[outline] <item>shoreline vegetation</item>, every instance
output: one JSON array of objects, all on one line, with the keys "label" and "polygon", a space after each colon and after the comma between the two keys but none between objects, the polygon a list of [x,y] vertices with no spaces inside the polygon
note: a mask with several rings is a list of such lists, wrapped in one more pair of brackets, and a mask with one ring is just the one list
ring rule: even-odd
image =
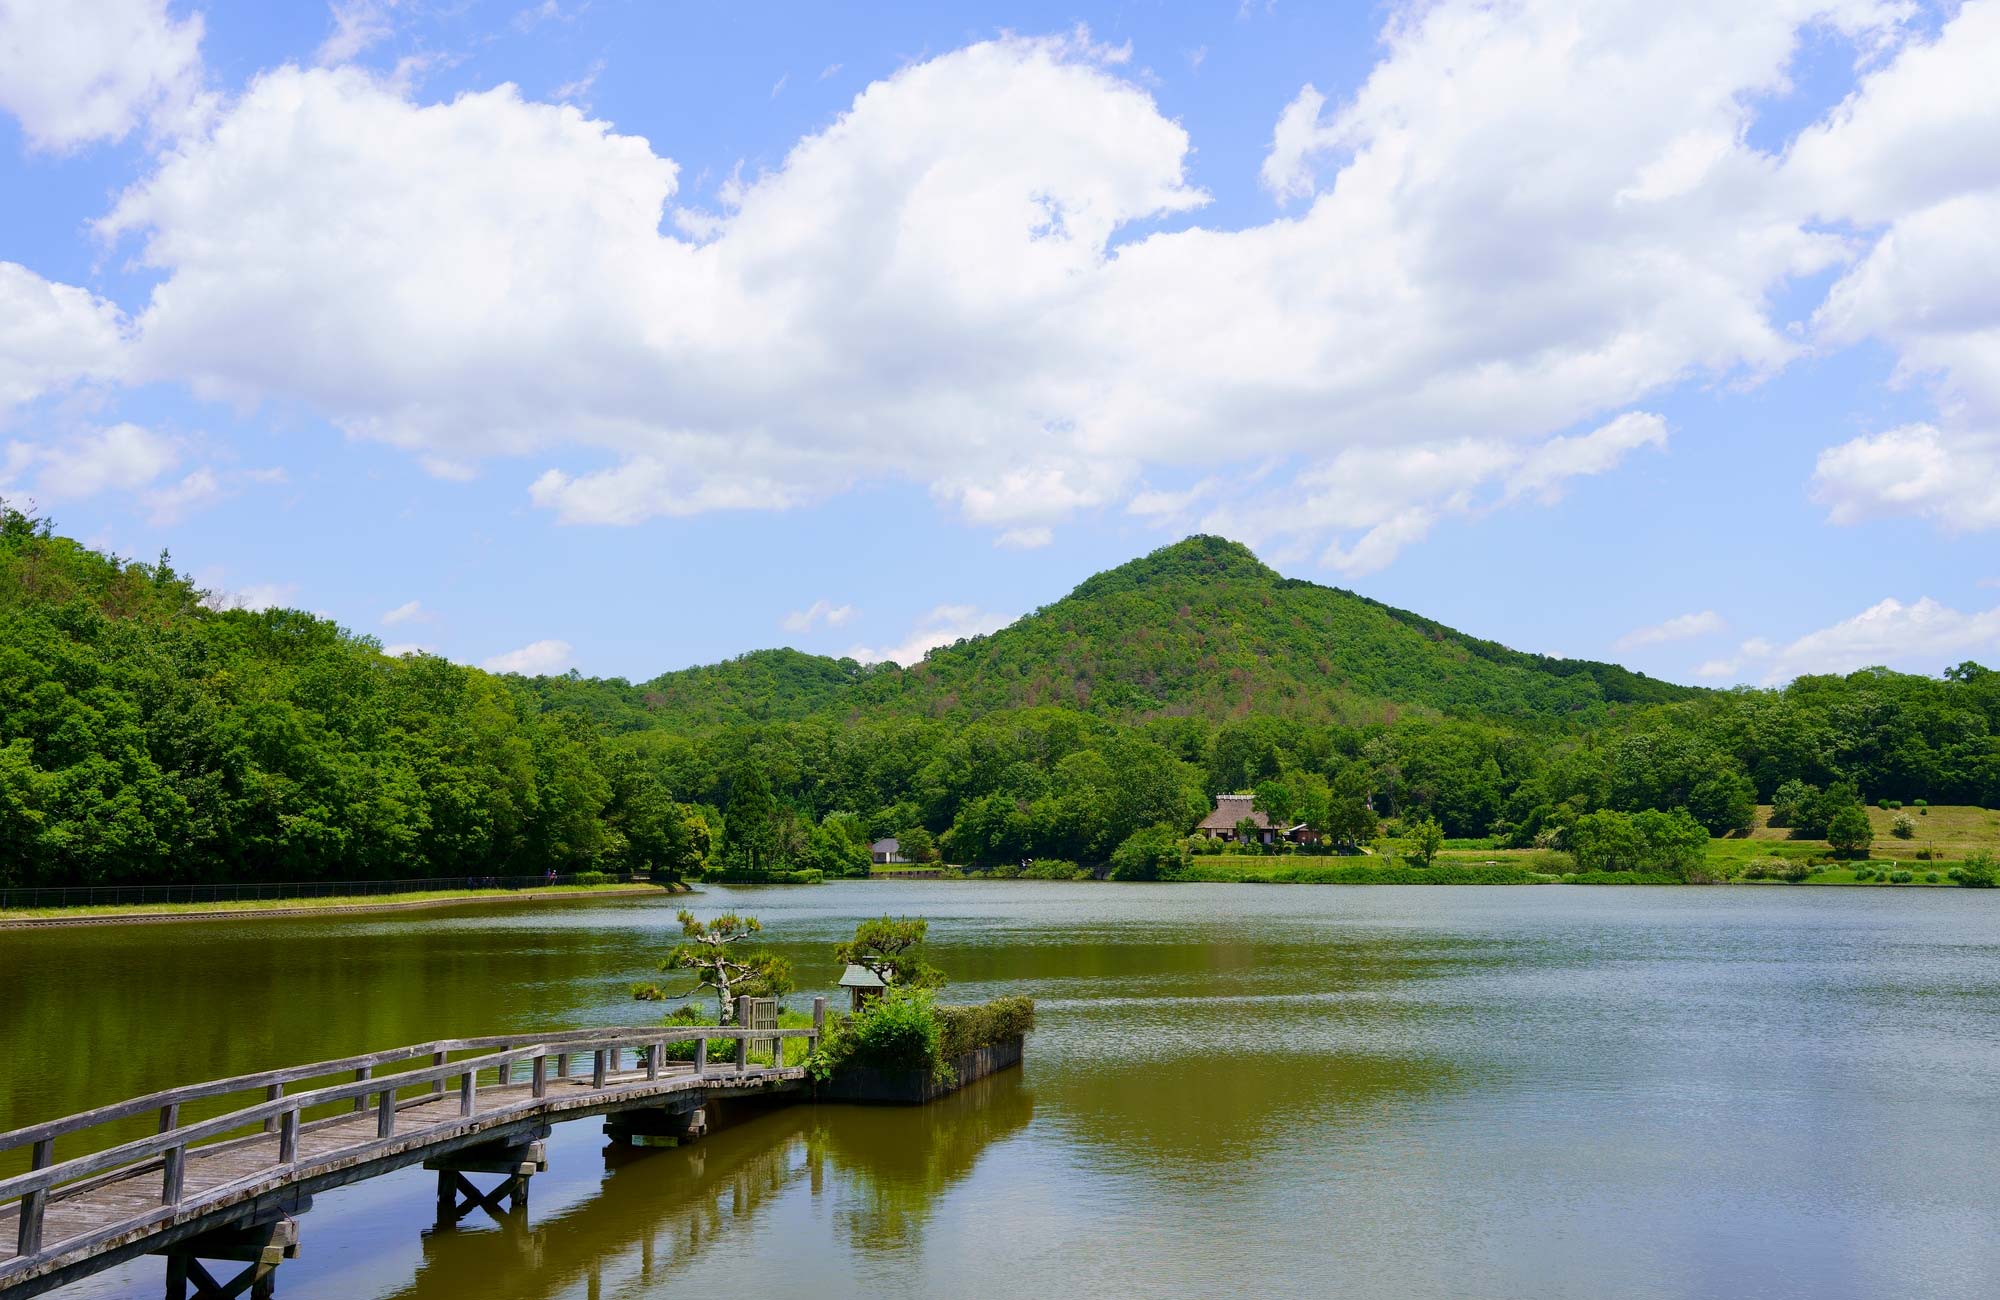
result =
[{"label": "shoreline vegetation", "polygon": [[673,885],[622,881],[587,885],[565,885],[550,889],[468,888],[428,890],[397,894],[364,894],[303,898],[222,900],[178,903],[150,903],[87,905],[0,910],[0,929],[129,921],[184,921],[338,913],[409,910],[463,903],[538,902],[673,893]]}]

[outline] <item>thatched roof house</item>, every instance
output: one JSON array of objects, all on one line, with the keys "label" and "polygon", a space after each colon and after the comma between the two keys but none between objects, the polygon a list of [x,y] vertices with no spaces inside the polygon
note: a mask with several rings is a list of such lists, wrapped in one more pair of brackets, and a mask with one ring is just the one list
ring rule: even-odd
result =
[{"label": "thatched roof house", "polygon": [[1234,839],[1239,823],[1248,819],[1260,832],[1274,829],[1268,814],[1254,807],[1254,795],[1246,793],[1217,795],[1214,810],[1197,826],[1197,832],[1211,839]]},{"label": "thatched roof house", "polygon": [[1247,793],[1217,795],[1215,809],[1197,825],[1196,833],[1210,840],[1231,841],[1238,839],[1238,824],[1247,820],[1255,829],[1255,837],[1267,845],[1280,838],[1305,843],[1317,842],[1319,834],[1304,822],[1291,826],[1279,826],[1263,811],[1254,807],[1254,795]]}]

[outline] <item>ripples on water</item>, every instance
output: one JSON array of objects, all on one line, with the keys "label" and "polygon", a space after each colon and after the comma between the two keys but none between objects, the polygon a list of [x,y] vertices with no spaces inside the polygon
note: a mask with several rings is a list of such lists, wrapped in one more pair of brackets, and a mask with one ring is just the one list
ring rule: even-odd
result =
[{"label": "ripples on water", "polygon": [[[2000,897],[1958,891],[1152,887],[874,882],[798,890],[714,890],[696,906],[755,912],[809,987],[832,985],[828,947],[865,914],[926,914],[957,999],[1027,991],[1041,1004],[1026,1067],[926,1110],[794,1107],[750,1120],[683,1151],[608,1153],[592,1121],[559,1127],[526,1224],[428,1236],[430,1177],[415,1170],[321,1197],[279,1282],[287,1297],[591,1297],[804,1292],[831,1297],[1314,1295],[1369,1297],[1981,1297],[2000,1295],[2000,1249],[1993,1234],[2000,1154]],[[0,1128],[175,1082],[443,1036],[637,1019],[623,992],[671,942],[675,904],[604,902],[560,909],[472,908],[413,915],[35,932],[0,938],[10,1075],[0,1090]],[[157,1296],[157,1262],[120,1269],[63,1295]]]}]

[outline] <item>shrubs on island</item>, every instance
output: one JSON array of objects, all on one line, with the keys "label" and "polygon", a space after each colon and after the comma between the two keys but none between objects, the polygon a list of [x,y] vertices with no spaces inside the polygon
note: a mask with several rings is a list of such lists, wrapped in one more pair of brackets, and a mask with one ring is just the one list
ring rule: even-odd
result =
[{"label": "shrubs on island", "polygon": [[[864,965],[885,981],[886,990],[853,1012],[829,1015],[819,1048],[808,1056],[805,1038],[778,1039],[787,1065],[804,1065],[810,1075],[823,1082],[847,1065],[892,1071],[921,1069],[940,1082],[949,1080],[964,1054],[1015,1039],[1034,1028],[1034,1003],[1025,996],[1004,996],[973,1006],[939,1004],[936,992],[946,978],[925,956],[926,920],[884,917],[860,922],[852,938],[835,946],[832,956],[840,963]],[[684,939],[660,962],[660,971],[694,977],[690,988],[669,993],[656,984],[635,985],[632,996],[643,1001],[678,999],[681,1003],[661,1021],[667,1027],[734,1026],[737,997],[776,998],[794,991],[790,963],[752,944],[763,929],[757,918],[726,914],[703,921],[685,910],[679,914]],[[706,1051],[711,1060],[729,1059],[736,1052],[736,1038],[709,1038]],[[692,1060],[697,1050],[697,1039],[665,1045],[665,1059]],[[778,1028],[806,1028],[813,1022],[804,1012],[786,1010],[779,1013]],[[770,1064],[770,1048],[751,1046],[751,1063]]]},{"label": "shrubs on island", "polygon": [[959,1058],[980,1048],[1002,1044],[1033,1029],[1035,1004],[1025,996],[1003,996],[975,1006],[940,1005],[931,989],[892,988],[857,1011],[830,1019],[822,1048],[808,1060],[807,1069],[814,1079],[824,1082],[844,1068],[855,1067],[888,1072],[922,1070],[941,1083],[952,1079]]}]

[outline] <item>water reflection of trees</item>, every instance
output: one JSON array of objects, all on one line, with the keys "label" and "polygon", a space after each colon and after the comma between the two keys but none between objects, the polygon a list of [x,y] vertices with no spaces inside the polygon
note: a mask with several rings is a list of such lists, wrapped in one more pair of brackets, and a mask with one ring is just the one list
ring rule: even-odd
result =
[{"label": "water reflection of trees", "polygon": [[865,1252],[905,1251],[921,1232],[943,1193],[968,1176],[987,1147],[1026,1128],[1033,1117],[1033,1099],[1016,1070],[983,1080],[947,1098],[920,1109],[847,1107],[816,1107],[807,1146],[815,1194],[821,1192],[829,1165],[841,1176],[841,1200],[835,1211],[855,1249]]},{"label": "water reflection of trees", "polygon": [[[1015,1074],[983,1082],[930,1107],[797,1106],[758,1118],[686,1147],[645,1151],[606,1147],[607,1175],[589,1199],[531,1224],[515,1219],[497,1229],[439,1232],[425,1236],[422,1263],[408,1285],[384,1300],[441,1300],[471,1295],[500,1300],[581,1293],[591,1300],[653,1294],[730,1242],[741,1248],[745,1232],[788,1193],[804,1185],[816,1201],[826,1196],[852,1247],[865,1251],[906,1248],[920,1235],[932,1204],[971,1171],[986,1147],[1028,1125],[1033,1103]],[[811,1242],[807,1252],[826,1250],[832,1243]]]}]

